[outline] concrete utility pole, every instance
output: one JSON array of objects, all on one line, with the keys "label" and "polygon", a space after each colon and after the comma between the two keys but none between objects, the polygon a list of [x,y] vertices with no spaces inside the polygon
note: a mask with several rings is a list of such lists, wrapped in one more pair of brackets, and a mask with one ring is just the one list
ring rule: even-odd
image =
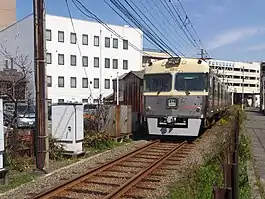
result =
[{"label": "concrete utility pole", "polygon": [[119,103],[119,72],[117,72],[117,78],[116,76],[117,80],[116,83],[117,83],[116,87],[117,91],[116,92],[116,96],[117,100],[116,101],[118,107]]},{"label": "concrete utility pole", "polygon": [[243,65],[242,70],[243,74],[242,81],[242,110],[244,110],[244,67]]},{"label": "concrete utility pole", "polygon": [[100,67],[100,71],[99,86],[100,91],[99,100],[100,105],[102,102],[102,87],[104,82],[102,76],[103,65],[102,62],[103,62],[102,57],[102,40],[103,42],[102,37],[102,30],[100,26],[100,34],[99,43],[100,47],[99,45],[100,51],[100,59],[99,57],[100,61],[99,60],[100,64],[99,62]]},{"label": "concrete utility pole", "polygon": [[201,53],[200,56],[201,54],[201,59],[205,58],[204,57],[204,49],[201,49]]},{"label": "concrete utility pole", "polygon": [[33,0],[34,10],[34,53],[35,75],[36,97],[36,131],[35,142],[36,166],[38,170],[44,171],[44,169],[48,167],[49,159],[49,142],[47,132],[47,116],[46,87],[45,54],[45,46],[44,27],[45,23],[44,21],[45,17],[44,6],[44,0]]}]

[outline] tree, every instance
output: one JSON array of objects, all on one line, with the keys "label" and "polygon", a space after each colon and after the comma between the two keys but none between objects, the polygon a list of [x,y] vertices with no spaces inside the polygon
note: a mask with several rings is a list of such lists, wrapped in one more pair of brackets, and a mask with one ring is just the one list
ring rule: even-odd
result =
[{"label": "tree", "polygon": [[3,58],[4,69],[0,71],[0,96],[5,103],[4,114],[4,123],[7,127],[6,138],[8,141],[6,142],[7,146],[6,147],[7,151],[11,151],[11,155],[14,157],[16,156],[16,152],[22,143],[19,139],[18,134],[18,127],[17,123],[18,113],[18,104],[22,103],[26,103],[26,108],[31,101],[31,91],[29,88],[30,80],[32,77],[33,72],[32,68],[31,63],[32,62],[27,55],[20,54],[18,46],[15,53],[13,54],[10,52],[1,44],[0,47],[0,54]]},{"label": "tree", "polygon": [[10,102],[14,107],[13,114],[7,114],[6,111],[4,116],[8,118],[7,122],[9,127],[11,126],[14,127],[15,125],[14,121],[16,120],[17,116],[17,104],[23,102],[30,103],[30,100],[32,92],[29,88],[30,78],[32,78],[33,71],[31,65],[31,61],[27,55],[19,54],[19,48],[16,49],[16,52],[13,56],[1,43],[0,48],[0,53],[4,59],[3,61],[4,65],[3,71],[0,71],[0,94],[2,98],[3,98],[5,102]]}]

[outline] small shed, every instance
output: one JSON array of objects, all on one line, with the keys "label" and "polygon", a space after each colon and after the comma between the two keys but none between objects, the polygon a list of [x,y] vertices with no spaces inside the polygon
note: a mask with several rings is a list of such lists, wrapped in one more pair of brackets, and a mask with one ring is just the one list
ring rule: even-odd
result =
[{"label": "small shed", "polygon": [[[135,129],[139,125],[133,125],[135,124],[139,124],[141,120],[142,107],[143,101],[143,94],[142,96],[143,88],[143,82],[144,70],[140,70],[142,71],[131,71],[120,76],[119,77],[119,104],[124,105],[131,105],[132,114],[133,130],[137,130]],[[104,98],[105,103],[110,104],[116,104],[117,102],[116,96],[117,90],[117,79],[113,79],[113,94],[110,95]]]}]

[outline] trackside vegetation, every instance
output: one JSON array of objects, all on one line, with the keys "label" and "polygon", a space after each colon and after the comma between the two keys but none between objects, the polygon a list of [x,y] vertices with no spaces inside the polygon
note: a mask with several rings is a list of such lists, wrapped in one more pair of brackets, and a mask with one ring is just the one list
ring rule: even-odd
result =
[{"label": "trackside vegetation", "polygon": [[[169,187],[169,194],[164,198],[171,199],[206,199],[213,198],[213,187],[223,187],[223,170],[222,165],[224,157],[224,153],[227,146],[226,144],[229,134],[227,134],[225,139],[215,136],[215,140],[213,145],[215,149],[211,150],[210,154],[204,153],[202,164],[199,165],[197,164],[192,165],[190,169],[187,169],[184,173],[182,178]],[[251,149],[250,140],[245,134],[240,134],[239,143],[239,177],[240,199],[247,199],[251,198],[251,190],[248,179],[247,170],[247,162],[251,160]],[[239,111],[239,115],[240,129],[243,123],[246,118],[245,112],[240,109],[242,107],[233,106],[217,124],[221,128],[229,126],[233,129],[233,125],[236,111]]]}]

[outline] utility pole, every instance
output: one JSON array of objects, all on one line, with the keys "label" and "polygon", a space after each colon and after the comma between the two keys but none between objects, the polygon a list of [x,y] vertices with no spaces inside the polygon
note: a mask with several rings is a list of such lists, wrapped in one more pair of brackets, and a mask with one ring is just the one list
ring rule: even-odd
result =
[{"label": "utility pole", "polygon": [[45,23],[44,21],[45,17],[44,6],[44,0],[33,0],[34,10],[34,50],[35,78],[36,100],[36,131],[35,142],[36,166],[40,171],[44,171],[48,167],[49,159],[49,145],[48,147],[49,142],[47,132],[47,116],[46,87],[45,52],[45,46],[44,27]]},{"label": "utility pole", "polygon": [[201,49],[201,54],[200,52],[201,59],[204,59],[204,49]]},{"label": "utility pole", "polygon": [[117,77],[116,75],[117,81],[116,79],[117,84],[116,87],[117,91],[116,92],[116,96],[117,100],[116,101],[118,107],[119,103],[119,72],[117,72]]},{"label": "utility pole", "polygon": [[100,105],[102,103],[101,99],[102,101],[102,87],[103,83],[102,72],[103,67],[102,62],[103,62],[102,57],[102,30],[100,25],[100,40],[99,38],[100,42],[99,40],[100,50],[100,64],[99,62],[100,68],[100,72],[99,85],[100,91],[99,100]]},{"label": "utility pole", "polygon": [[242,70],[243,74],[242,81],[242,110],[244,110],[244,67],[243,65]]}]

